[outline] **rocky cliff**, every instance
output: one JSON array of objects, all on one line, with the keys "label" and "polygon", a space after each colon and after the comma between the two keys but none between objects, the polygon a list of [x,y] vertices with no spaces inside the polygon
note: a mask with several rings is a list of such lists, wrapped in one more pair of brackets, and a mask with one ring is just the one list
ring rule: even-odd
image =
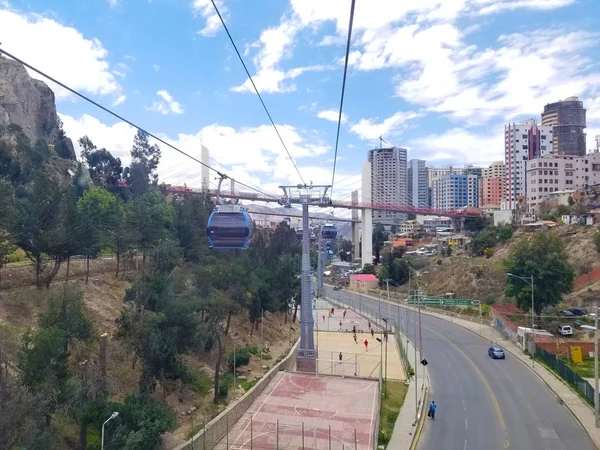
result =
[{"label": "rocky cliff", "polygon": [[54,93],[44,82],[31,78],[25,68],[21,64],[7,58],[0,56],[0,126],[6,126],[12,124],[19,125],[26,136],[34,143],[39,139],[43,140],[52,145],[60,145],[62,152],[61,157],[75,160],[75,153],[72,142],[64,136],[56,110]]}]

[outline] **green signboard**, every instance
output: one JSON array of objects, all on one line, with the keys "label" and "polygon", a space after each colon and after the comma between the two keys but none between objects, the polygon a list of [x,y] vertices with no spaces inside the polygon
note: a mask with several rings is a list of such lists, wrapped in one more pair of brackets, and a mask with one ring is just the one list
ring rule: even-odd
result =
[{"label": "green signboard", "polygon": [[418,304],[426,306],[430,305],[439,306],[473,306],[478,305],[477,301],[470,300],[454,299],[440,299],[424,298],[419,300],[415,299],[409,299],[408,302],[409,305],[418,305]]}]

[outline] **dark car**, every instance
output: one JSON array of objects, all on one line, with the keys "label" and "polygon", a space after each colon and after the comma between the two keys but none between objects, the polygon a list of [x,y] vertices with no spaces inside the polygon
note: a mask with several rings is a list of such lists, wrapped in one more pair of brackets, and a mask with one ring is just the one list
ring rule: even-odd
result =
[{"label": "dark car", "polygon": [[488,354],[491,358],[496,359],[505,359],[505,354],[502,348],[498,346],[493,346],[488,349]]},{"label": "dark car", "polygon": [[339,285],[336,285],[333,289],[336,291],[338,291],[342,289],[343,288]]}]

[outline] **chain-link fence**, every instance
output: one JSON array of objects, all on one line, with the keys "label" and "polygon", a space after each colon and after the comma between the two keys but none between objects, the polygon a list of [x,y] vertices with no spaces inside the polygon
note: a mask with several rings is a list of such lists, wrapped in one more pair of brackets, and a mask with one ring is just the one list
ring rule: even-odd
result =
[{"label": "chain-link fence", "polygon": [[584,379],[576,373],[566,364],[555,355],[547,351],[540,347],[536,347],[536,355],[544,362],[554,370],[566,381],[580,393],[581,393],[586,400],[592,405],[594,404],[594,388],[590,385],[588,381]]},{"label": "chain-link fence", "polygon": [[258,430],[253,424],[251,419],[241,433],[237,430],[228,429],[222,441],[216,445],[209,444],[201,438],[193,442],[187,449],[192,450],[296,450],[300,449],[311,450],[372,450],[366,443],[359,444],[359,437],[356,429],[333,430],[330,425],[324,425],[320,427],[310,427],[303,422],[298,424],[287,424],[278,420],[274,423],[265,424]]}]

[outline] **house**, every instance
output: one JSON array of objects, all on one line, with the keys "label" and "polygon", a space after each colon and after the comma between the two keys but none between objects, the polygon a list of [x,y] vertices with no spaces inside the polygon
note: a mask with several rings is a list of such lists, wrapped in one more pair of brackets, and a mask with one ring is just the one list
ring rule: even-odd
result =
[{"label": "house", "polygon": [[378,278],[374,275],[370,274],[354,274],[350,276],[350,289],[353,290],[365,292],[371,289],[377,288],[379,282]]}]

